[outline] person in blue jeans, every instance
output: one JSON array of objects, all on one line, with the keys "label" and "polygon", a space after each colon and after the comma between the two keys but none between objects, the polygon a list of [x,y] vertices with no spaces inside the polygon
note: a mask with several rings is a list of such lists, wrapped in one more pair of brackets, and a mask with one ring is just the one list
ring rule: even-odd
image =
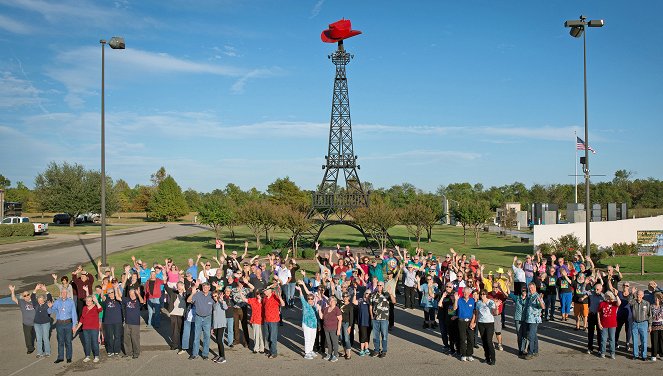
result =
[{"label": "person in blue jeans", "polygon": [[374,341],[374,349],[370,356],[374,357],[378,356],[382,358],[386,357],[388,346],[388,328],[389,308],[390,294],[384,291],[384,282],[380,280],[377,284],[377,290],[371,295],[370,300],[369,312],[372,322],[372,329]]},{"label": "person in blue jeans", "polygon": [[71,298],[67,297],[67,289],[60,289],[60,298],[53,302],[48,302],[48,314],[56,313],[56,328],[58,347],[58,356],[54,363],[59,363],[64,361],[65,351],[66,348],[66,358],[68,363],[71,363],[73,354],[72,347],[72,339],[73,337],[72,328],[78,324],[78,318],[76,310],[76,305]]},{"label": "person in blue jeans", "polygon": [[197,358],[200,348],[200,338],[202,333],[203,346],[201,353],[201,357],[204,361],[208,359],[210,338],[211,334],[211,323],[214,301],[210,292],[210,285],[206,282],[202,284],[202,292],[198,290],[199,282],[197,281],[192,290],[192,294],[186,300],[195,307],[196,312],[194,317],[195,329],[193,348],[189,359],[192,360]]},{"label": "person in blue jeans", "polygon": [[651,305],[648,301],[644,300],[644,292],[633,287],[631,291],[631,297],[629,301],[633,315],[632,335],[633,345],[633,358],[647,360],[648,342],[648,332],[652,321],[651,312]]},{"label": "person in blue jeans", "polygon": [[[36,337],[36,343],[37,357],[49,357],[51,352],[50,343],[50,338],[51,318],[48,312],[48,302],[52,302],[52,296],[46,289],[45,285],[38,283],[30,297],[35,310],[34,326]],[[43,291],[42,294],[37,295],[37,291]]]},{"label": "person in blue jeans", "polygon": [[[527,339],[529,343],[529,352],[525,355],[524,359],[531,359],[536,356],[538,356],[538,337],[537,333],[538,329],[538,325],[542,322],[541,317],[542,310],[545,310],[545,304],[542,296],[538,294],[536,284],[532,282],[528,286],[529,291],[523,309],[524,314],[526,318],[526,323],[528,330]],[[525,346],[521,344],[521,352],[525,352]]]},{"label": "person in blue jeans", "polygon": [[181,343],[181,350],[178,351],[178,355],[183,354],[187,352],[191,345],[191,334],[195,329],[195,325],[194,321],[195,315],[195,306],[191,306],[185,314],[183,324],[183,329]]}]

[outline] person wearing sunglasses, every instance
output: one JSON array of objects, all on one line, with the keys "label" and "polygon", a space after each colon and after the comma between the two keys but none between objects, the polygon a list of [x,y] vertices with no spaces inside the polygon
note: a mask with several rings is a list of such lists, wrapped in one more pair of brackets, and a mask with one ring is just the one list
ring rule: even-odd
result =
[{"label": "person wearing sunglasses", "polygon": [[421,294],[420,305],[424,312],[424,319],[423,328],[425,329],[434,327],[437,307],[438,303],[436,299],[439,290],[437,284],[433,280],[433,276],[429,274],[423,284],[417,279],[418,289]]},{"label": "person wearing sunglasses", "polygon": [[[314,351],[318,322],[319,319],[314,295],[310,292],[303,281],[299,279],[295,288],[299,293],[302,309],[302,329],[304,337],[304,359],[309,360],[314,359],[317,355]],[[306,292],[302,293],[302,288]]]},{"label": "person wearing sunglasses", "polygon": [[18,300],[15,294],[15,285],[9,285],[9,289],[11,293],[11,300],[18,305],[21,311],[23,326],[23,331],[27,353],[28,354],[32,354],[35,350],[35,336],[36,338],[34,327],[35,309],[30,297],[30,293],[26,291],[21,294],[21,300]]},{"label": "person wearing sunglasses", "polygon": [[499,315],[498,309],[495,301],[491,300],[486,290],[482,289],[479,294],[479,299],[476,303],[475,310],[478,330],[484,350],[485,360],[488,365],[495,365],[495,350],[493,340],[495,321],[494,317]]}]

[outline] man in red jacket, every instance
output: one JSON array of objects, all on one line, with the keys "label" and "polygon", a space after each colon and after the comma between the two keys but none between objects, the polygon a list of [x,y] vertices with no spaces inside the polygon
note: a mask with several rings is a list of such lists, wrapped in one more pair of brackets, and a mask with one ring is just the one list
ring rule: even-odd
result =
[{"label": "man in red jacket", "polygon": [[264,290],[265,298],[263,302],[264,312],[264,323],[266,331],[266,338],[269,342],[269,358],[273,359],[277,357],[278,329],[280,318],[280,307],[285,306],[285,303],[281,297],[280,291],[273,292],[273,286],[271,286]]}]

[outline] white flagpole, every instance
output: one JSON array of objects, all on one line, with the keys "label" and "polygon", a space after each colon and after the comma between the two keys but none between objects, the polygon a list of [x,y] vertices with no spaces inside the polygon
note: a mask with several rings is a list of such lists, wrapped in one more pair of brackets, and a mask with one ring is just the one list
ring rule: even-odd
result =
[{"label": "white flagpole", "polygon": [[578,165],[577,142],[577,133],[578,132],[574,131],[574,135],[576,139],[575,141],[574,139],[575,151],[575,164],[574,162],[575,168],[575,172],[574,176],[575,180],[574,192],[575,196],[575,202],[577,205],[578,201],[578,193],[577,189],[578,181],[577,183],[578,177],[578,173],[577,169]]}]

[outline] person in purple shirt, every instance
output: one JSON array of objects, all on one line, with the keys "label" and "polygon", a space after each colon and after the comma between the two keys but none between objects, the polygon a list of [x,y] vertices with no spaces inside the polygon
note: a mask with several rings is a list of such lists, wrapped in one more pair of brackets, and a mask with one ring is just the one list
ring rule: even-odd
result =
[{"label": "person in purple shirt", "polygon": [[551,258],[553,265],[554,263],[555,271],[555,277],[557,278],[561,278],[561,273],[560,269],[564,269],[569,276],[570,272],[570,271],[565,262],[563,257],[556,258],[556,256],[552,254]]}]

